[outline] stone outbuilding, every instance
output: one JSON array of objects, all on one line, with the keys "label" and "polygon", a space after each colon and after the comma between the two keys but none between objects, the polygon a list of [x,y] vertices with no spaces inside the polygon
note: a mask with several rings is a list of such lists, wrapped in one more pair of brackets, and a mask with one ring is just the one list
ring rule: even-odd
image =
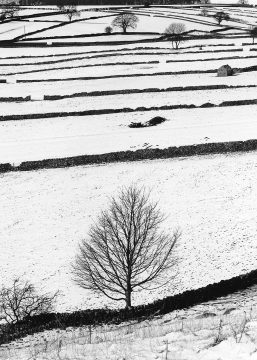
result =
[{"label": "stone outbuilding", "polygon": [[233,74],[233,69],[228,65],[224,65],[220,67],[217,71],[217,76],[232,76]]}]

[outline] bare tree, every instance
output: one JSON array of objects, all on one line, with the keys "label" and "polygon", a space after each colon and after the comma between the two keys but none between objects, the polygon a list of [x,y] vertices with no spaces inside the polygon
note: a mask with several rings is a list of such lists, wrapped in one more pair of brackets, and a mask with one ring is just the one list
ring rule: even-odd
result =
[{"label": "bare tree", "polygon": [[74,280],[80,287],[102,293],[112,300],[125,301],[127,308],[131,308],[131,297],[134,290],[147,289],[159,280],[158,288],[164,285],[162,276],[166,270],[174,266],[175,262],[173,251],[175,245],[180,236],[179,230],[174,231],[172,235],[168,235],[159,229],[164,217],[158,207],[158,203],[150,202],[150,193],[145,190],[131,186],[120,189],[117,199],[112,196],[109,210],[102,211],[96,222],[91,226],[87,240],[83,240],[79,246],[79,251],[72,266]]},{"label": "bare tree", "polygon": [[252,44],[256,43],[255,42],[255,38],[257,37],[257,27],[255,26],[254,28],[254,26],[250,28],[249,31],[249,35],[251,36],[252,40]]},{"label": "bare tree", "polygon": [[67,16],[70,22],[72,21],[72,18],[76,17],[80,17],[80,12],[78,11],[76,6],[74,5],[68,5],[66,6],[59,6],[60,10],[64,11],[66,16]]},{"label": "bare tree", "polygon": [[25,318],[33,315],[37,315],[43,313],[53,310],[54,303],[58,295],[58,292],[52,295],[48,294],[43,294],[39,295],[36,291],[34,286],[28,281],[23,281],[19,279],[15,279],[10,287],[3,287],[0,292],[0,312],[1,318],[5,320],[8,323],[15,323]]},{"label": "bare tree", "polygon": [[178,49],[180,44],[184,41],[183,33],[185,32],[186,28],[184,24],[182,23],[171,23],[167,29],[166,27],[165,33],[171,41],[172,43],[172,47],[176,49]]},{"label": "bare tree", "polygon": [[121,28],[124,34],[125,33],[127,32],[127,28],[130,28],[135,29],[139,20],[139,18],[135,15],[131,13],[122,13],[115,17],[113,21],[112,22],[112,26],[114,27]]},{"label": "bare tree", "polygon": [[222,12],[218,12],[214,15],[213,16],[217,21],[220,26],[221,22],[225,20],[226,21],[230,20],[230,16],[228,14],[221,11]]}]

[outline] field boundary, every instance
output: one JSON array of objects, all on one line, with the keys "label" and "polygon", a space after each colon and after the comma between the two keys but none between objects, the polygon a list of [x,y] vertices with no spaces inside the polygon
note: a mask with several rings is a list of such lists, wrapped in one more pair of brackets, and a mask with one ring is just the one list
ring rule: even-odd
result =
[{"label": "field boundary", "polygon": [[5,344],[20,338],[39,332],[46,330],[59,329],[65,329],[68,327],[92,326],[106,324],[119,324],[126,321],[135,320],[139,322],[144,320],[169,313],[176,310],[187,309],[197,305],[221,298],[246,289],[251,287],[257,284],[257,269],[252,271],[210,284],[200,288],[190,290],[160,299],[148,304],[136,306],[130,309],[110,310],[112,309],[92,309],[76,311],[69,313],[46,313],[30,317],[14,324],[9,324],[0,326],[0,345]]},{"label": "field boundary", "polygon": [[[65,78],[61,78],[39,79],[17,79],[18,84],[19,83],[42,82],[57,82],[63,81],[86,80],[97,80],[104,79],[119,78],[140,77],[153,76],[160,75],[158,76],[169,75],[175,75],[198,74],[206,74],[217,73],[217,69],[211,69],[209,70],[189,70],[185,71],[165,72],[146,73],[122,74],[115,75],[95,76],[89,76]],[[237,68],[238,73],[257,71],[257,65],[253,65],[253,66],[241,68]]]},{"label": "field boundary", "polygon": [[218,154],[240,152],[257,151],[257,139],[251,140],[214,143],[208,143],[193,145],[188,145],[176,147],[171,147],[163,149],[155,148],[141,149],[134,151],[124,151],[93,155],[84,155],[69,157],[48,159],[33,161],[26,161],[17,166],[8,163],[0,164],[0,173],[16,171],[27,171],[43,169],[60,168],[72,167],[76,166],[108,163],[121,162],[146,160],[163,159],[171,158],[195,156],[213,154]]},{"label": "field boundary", "polygon": [[144,112],[162,110],[167,110],[190,109],[196,109],[217,107],[238,106],[253,105],[257,105],[257,99],[247,99],[243,100],[229,101],[224,101],[219,104],[215,104],[208,102],[201,105],[188,104],[172,105],[168,105],[148,107],[127,108],[103,109],[92,109],[80,111],[64,112],[38,113],[23,114],[5,115],[0,116],[0,122],[11,121],[20,121],[38,119],[67,117],[74,116],[84,116],[101,115],[121,113],[140,112]]},{"label": "field boundary", "polygon": [[[70,94],[58,95],[45,95],[43,100],[48,101],[53,101],[66,99],[70,98],[85,97],[99,97],[103,96],[124,95],[129,94],[152,93],[178,92],[191,91],[212,90],[231,89],[254,88],[256,89],[257,85],[211,85],[203,86],[205,85],[195,86],[178,87],[158,88],[152,88],[136,89],[138,88],[119,90],[106,90],[100,91],[82,92]],[[0,102],[26,102],[31,101],[31,95],[23,97],[22,96],[16,97],[0,97]]]}]

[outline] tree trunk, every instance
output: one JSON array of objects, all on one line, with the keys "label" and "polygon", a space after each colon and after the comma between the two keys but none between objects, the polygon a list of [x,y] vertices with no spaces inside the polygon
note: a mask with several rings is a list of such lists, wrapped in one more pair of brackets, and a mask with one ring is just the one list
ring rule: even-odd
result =
[{"label": "tree trunk", "polygon": [[126,309],[131,309],[131,293],[127,292],[126,295]]},{"label": "tree trunk", "polygon": [[126,299],[125,302],[126,300],[126,309],[130,309],[132,308],[131,303],[131,297],[132,291],[130,285],[128,285],[127,288],[125,295]]}]

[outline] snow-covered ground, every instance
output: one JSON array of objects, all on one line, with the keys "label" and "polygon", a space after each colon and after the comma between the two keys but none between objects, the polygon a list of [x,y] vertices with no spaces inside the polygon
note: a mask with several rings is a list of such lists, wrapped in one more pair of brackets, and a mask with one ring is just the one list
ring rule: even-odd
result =
[{"label": "snow-covered ground", "polygon": [[26,97],[32,94],[42,94],[46,96],[55,95],[68,95],[85,92],[102,91],[111,91],[136,89],[140,90],[157,88],[158,89],[164,89],[177,87],[198,86],[210,86],[214,85],[235,86],[244,86],[257,85],[257,72],[246,72],[236,76],[225,78],[217,77],[216,74],[210,73],[175,75],[166,75],[144,76],[142,82],[142,77],[128,77],[121,80],[120,78],[84,80],[76,80],[53,82],[43,82],[39,84],[35,82],[27,83],[6,84],[1,84],[0,91],[0,97]]},{"label": "snow-covered ground", "polygon": [[[9,73],[16,73],[31,71],[45,70],[47,67],[51,68],[60,68],[74,66],[74,67],[92,65],[103,65],[111,63],[144,62],[156,61],[154,62],[163,61],[172,62],[173,68],[176,63],[206,61],[215,61],[223,58],[230,57],[228,58],[239,57],[243,64],[247,57],[252,56],[256,62],[257,56],[256,52],[242,51],[242,48],[236,48],[240,51],[231,52],[225,51],[226,52],[193,53],[192,52],[187,54],[185,52],[180,54],[170,52],[170,54],[166,52],[163,54],[146,54],[142,51],[135,54],[131,51],[119,53],[110,53],[105,55],[101,54],[74,55],[69,58],[39,59],[37,63],[31,59],[29,64],[24,64],[20,67],[19,60],[15,63],[9,65],[7,60],[2,66],[0,62],[0,70],[3,76]],[[50,61],[54,61],[51,65],[46,63]],[[235,60],[233,59],[228,59],[227,61]],[[250,59],[246,61],[250,61]]]},{"label": "snow-covered ground", "polygon": [[[34,69],[26,71],[23,67],[17,68],[13,71],[4,70],[5,72],[1,74],[1,79],[6,79],[11,76],[15,76],[17,80],[34,80],[61,79],[78,77],[99,77],[115,75],[116,76],[140,74],[153,74],[165,72],[175,73],[180,72],[188,72],[192,71],[203,72],[209,70],[216,71],[219,67],[228,63],[233,67],[236,68],[255,66],[257,58],[256,55],[250,55],[254,57],[245,58],[205,61],[200,60],[192,62],[180,62],[158,63],[149,64],[139,60],[137,61],[133,60],[133,55],[131,58],[131,63],[126,62],[119,64],[116,63],[116,59],[112,61],[107,65],[96,64],[78,65],[76,67],[72,65],[66,66],[62,63],[57,66],[57,64],[47,65],[42,69]],[[233,53],[232,57],[235,56]]]},{"label": "snow-covered ground", "polygon": [[1,103],[1,116],[10,115],[33,114],[42,114],[42,119],[44,113],[50,113],[69,112],[76,111],[80,112],[90,110],[122,109],[127,108],[136,109],[141,106],[148,108],[152,106],[160,107],[163,106],[188,105],[192,104],[198,106],[209,102],[218,105],[226,101],[250,100],[256,98],[256,88],[245,88],[210,90],[199,90],[188,93],[187,91],[174,92],[140,93],[140,103],[137,102],[139,94],[114,95],[91,97],[77,97],[60,100],[51,101],[38,101],[22,102],[15,104],[15,109],[12,109],[8,103]]},{"label": "snow-covered ground", "polygon": [[[170,146],[177,146],[213,142],[246,140],[257,138],[256,112],[256,105],[236,107],[237,116],[235,117],[230,107],[224,108],[196,109],[172,111],[155,111],[130,113],[105,115],[97,116],[56,118],[5,122],[0,123],[0,163],[8,162],[17,164],[23,161],[65,157],[89,154],[99,154],[118,151],[135,150],[147,147],[158,148],[166,148]],[[165,117],[167,121],[156,127],[133,129],[127,127],[132,122],[146,122],[155,116]]]},{"label": "snow-covered ground", "polygon": [[57,360],[61,359],[72,360],[82,359],[87,360],[115,360],[119,359],[134,360],[172,360],[177,359],[182,360],[256,360],[257,346],[257,339],[256,334],[257,326],[256,305],[250,308],[245,306],[239,310],[237,303],[235,307],[229,306],[221,312],[207,312],[205,305],[197,316],[188,316],[183,319],[174,319],[169,314],[139,323],[132,322],[116,326],[99,326],[92,329],[90,335],[89,330],[86,326],[78,328],[69,328],[65,330],[57,330],[47,331],[32,336],[28,336],[20,341],[0,347],[0,357],[6,360],[27,360],[31,359],[40,360]]},{"label": "snow-covered ground", "polygon": [[0,178],[0,201],[4,219],[0,227],[2,249],[0,255],[1,271],[1,282],[6,283],[16,275],[23,275],[37,285],[49,291],[60,289],[63,293],[58,302],[58,310],[69,310],[78,308],[101,307],[105,304],[114,305],[102,297],[77,287],[71,280],[70,265],[76,252],[79,241],[86,237],[90,225],[100,210],[108,205],[108,196],[115,195],[119,186],[135,183],[152,188],[152,199],[160,199],[160,206],[168,218],[164,226],[169,232],[179,226],[183,234],[176,251],[180,259],[177,266],[178,276],[174,283],[168,284],[160,290],[135,294],[134,303],[143,303],[191,288],[195,288],[255,269],[257,264],[256,235],[256,206],[257,187],[255,179],[257,175],[256,152],[240,154],[207,156],[166,160],[160,160],[78,167],[63,169],[22,172],[2,174]]},{"label": "snow-covered ground", "polygon": [[[216,104],[227,101],[256,99],[256,88],[246,86],[257,85],[256,71],[220,79],[215,73],[203,73],[228,63],[231,67],[240,68],[256,65],[255,53],[244,46],[242,52],[225,52],[229,50],[242,49],[242,43],[251,42],[250,38],[230,38],[227,32],[227,38],[194,40],[184,43],[178,51],[173,50],[170,42],[155,42],[100,46],[93,42],[105,40],[131,41],[134,37],[121,35],[108,37],[83,38],[91,42],[90,46],[3,48],[0,60],[1,80],[16,74],[16,79],[33,82],[0,84],[0,97],[25,97],[31,95],[70,95],[81,92],[195,86],[222,85],[246,87],[233,89],[147,92],[134,94],[75,97],[51,101],[1,102],[0,115],[41,113],[41,119],[0,122],[0,163],[9,162],[16,165],[23,161],[88,154],[98,154],[118,151],[186,145],[213,142],[257,139],[256,105],[161,111],[142,111],[106,115],[44,118],[44,113],[91,110],[147,107],[186,104],[201,105],[208,102]],[[77,251],[78,243],[86,237],[90,226],[98,213],[108,205],[108,196],[115,195],[120,186],[134,183],[152,188],[152,198],[159,200],[161,209],[168,216],[164,228],[170,232],[178,226],[183,233],[176,250],[179,261],[173,270],[179,275],[162,289],[134,293],[133,304],[140,304],[190,289],[196,288],[256,269],[257,263],[256,230],[257,152],[148,161],[116,163],[68,168],[0,174],[1,234],[0,271],[0,284],[7,284],[16,276],[25,277],[39,288],[49,292],[61,290],[56,310],[64,311],[117,305],[101,296],[79,288],[71,281],[71,264]],[[26,360],[30,359],[56,358],[100,360],[140,359],[233,360],[257,360],[256,340],[257,315],[249,310],[256,300],[255,289],[248,296],[248,301],[240,300],[239,311],[225,318],[223,312],[238,300],[207,307],[217,315],[205,320],[205,307],[200,305],[195,312],[184,312],[185,320],[167,316],[152,324],[144,324],[139,328],[127,328],[108,340],[106,333],[95,331],[92,345],[87,344],[85,329],[40,334],[0,350],[0,358]],[[213,18],[200,15],[200,9],[165,8],[161,7],[137,10],[141,21],[136,31],[162,31],[171,22],[184,22],[187,28],[208,31],[218,27]],[[36,18],[43,21],[12,22],[0,25],[0,39],[12,37],[25,32],[38,29],[66,20],[63,14]],[[34,36],[61,36],[103,31],[112,21],[111,17],[74,23],[49,31],[45,31]],[[231,16],[244,22],[230,22],[221,24],[245,29],[257,19],[256,9],[229,8]],[[146,122],[155,116],[164,116],[167,121],[155,127],[131,129],[127,126],[132,122]],[[110,15],[113,11],[81,11],[81,17]],[[160,75],[154,73],[189,71],[203,71],[198,74]],[[124,77],[110,79],[75,80],[82,77],[118,76]],[[104,65],[108,63],[138,61],[144,64]],[[243,310],[247,313],[247,331],[240,331],[245,320]],[[225,50],[218,53],[204,53],[205,50]],[[52,64],[39,64],[48,61],[65,60]],[[187,53],[198,50],[203,45],[203,53]],[[135,39],[142,39],[150,36],[135,35]],[[222,336],[218,329],[222,318]],[[30,15],[30,11],[23,9],[23,15]],[[172,271],[166,274],[167,280],[173,275]],[[131,74],[145,75],[136,77],[126,76]],[[239,59],[225,59],[237,55]],[[218,6],[209,13],[222,9]],[[157,60],[158,64],[145,64]],[[107,55],[101,59],[93,56]]]},{"label": "snow-covered ground", "polygon": [[[18,21],[14,21],[16,22],[12,22],[0,24],[0,40],[10,40],[18,36],[23,35],[29,32],[37,31],[50,26],[49,23],[43,22],[36,22],[28,21],[30,22]],[[51,23],[52,26],[56,23]]]},{"label": "snow-covered ground", "polygon": [[[25,9],[20,11],[20,16],[30,16],[34,14],[48,13],[49,14],[37,17],[25,18],[20,27],[18,22],[12,22],[5,24],[0,24],[0,40],[10,39],[45,27],[46,31],[41,32],[35,35],[29,36],[32,39],[39,36],[45,36],[49,37],[54,36],[65,36],[86,34],[103,33],[106,26],[111,25],[113,17],[117,12],[112,10],[96,11],[88,9],[85,12],[81,6],[79,9],[82,21],[69,23],[66,14],[61,14],[52,15],[53,9],[49,10],[40,10],[36,9],[32,10]],[[251,14],[244,12],[238,12],[228,8],[224,10],[231,16],[231,20],[227,21],[223,21],[220,26],[212,15],[217,11],[222,10],[222,7],[210,8],[208,16],[203,16],[200,9],[187,9],[172,7],[168,9],[159,7],[155,8],[133,9],[132,11],[139,16],[139,22],[136,29],[129,29],[133,31],[145,32],[150,31],[163,33],[171,22],[178,21],[184,24],[187,30],[198,30],[208,32],[212,30],[229,26],[235,26],[236,28],[247,29],[250,25],[254,25],[256,21],[254,9]],[[47,30],[47,26],[48,27],[56,23],[62,22],[67,24],[59,28],[51,30]],[[111,37],[111,39],[119,41],[119,38]],[[108,42],[108,37],[101,39]],[[92,39],[94,41],[102,41],[100,39]],[[78,19],[74,16],[73,20]]]}]

